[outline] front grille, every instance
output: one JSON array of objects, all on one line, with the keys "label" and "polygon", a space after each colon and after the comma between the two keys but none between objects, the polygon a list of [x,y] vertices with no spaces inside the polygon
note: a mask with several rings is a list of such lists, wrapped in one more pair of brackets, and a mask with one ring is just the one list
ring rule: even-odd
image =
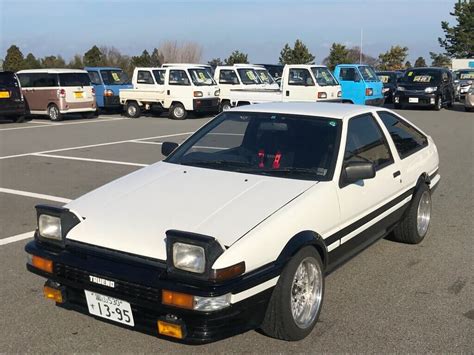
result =
[{"label": "front grille", "polygon": [[[153,302],[160,302],[161,298],[161,294],[160,290],[153,288],[109,277],[105,277],[97,274],[92,273],[67,265],[60,263],[54,263],[54,274],[61,278],[78,284],[86,290],[88,285],[89,285],[109,291],[113,291],[113,294],[128,299],[132,298],[145,300]],[[96,276],[107,280],[114,281],[114,288],[113,288],[90,282],[89,275]]]}]

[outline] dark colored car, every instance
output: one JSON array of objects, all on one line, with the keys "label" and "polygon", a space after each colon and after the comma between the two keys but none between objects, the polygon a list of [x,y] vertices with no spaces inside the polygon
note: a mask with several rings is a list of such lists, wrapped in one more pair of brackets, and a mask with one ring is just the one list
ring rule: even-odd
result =
[{"label": "dark colored car", "polygon": [[452,107],[455,100],[455,92],[452,74],[448,69],[442,68],[413,68],[406,71],[403,77],[398,80],[397,88],[394,94],[394,102],[395,108],[401,108],[404,106],[420,106],[431,107],[438,111],[443,107]]},{"label": "dark colored car", "polygon": [[25,104],[21,90],[20,84],[18,79],[15,73],[8,71],[0,72],[0,116],[20,122],[24,119],[25,111]]},{"label": "dark colored car", "polygon": [[393,95],[396,90],[397,86],[397,81],[400,76],[399,72],[393,71],[378,71],[380,72],[376,72],[376,73],[380,80],[383,84],[383,88],[382,91],[384,95],[385,99],[385,103],[392,103],[393,101]]}]

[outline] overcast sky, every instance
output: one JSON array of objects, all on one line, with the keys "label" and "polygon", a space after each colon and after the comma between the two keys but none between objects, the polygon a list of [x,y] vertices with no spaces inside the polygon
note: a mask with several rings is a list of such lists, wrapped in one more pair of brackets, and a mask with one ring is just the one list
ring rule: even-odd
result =
[{"label": "overcast sky", "polygon": [[327,55],[331,44],[336,41],[351,46],[360,44],[360,33],[363,28],[363,51],[375,57],[392,46],[398,44],[409,47],[409,60],[414,61],[419,55],[428,59],[430,51],[441,52],[437,38],[443,34],[439,23],[443,20],[454,21],[449,14],[456,0],[245,0],[176,0],[172,1],[138,0],[0,0],[0,57],[4,58],[7,48],[12,44],[18,45],[24,54],[31,52],[37,56],[60,54],[68,60],[76,53],[83,53],[94,44],[113,46],[130,55],[137,55],[145,49],[151,50],[165,40],[194,41],[203,46],[203,62],[215,57],[226,58],[232,50],[237,49],[249,54],[249,61],[256,63],[274,63],[278,61],[279,53],[285,43],[292,43],[298,38],[304,42],[316,57],[316,62],[320,63]]}]

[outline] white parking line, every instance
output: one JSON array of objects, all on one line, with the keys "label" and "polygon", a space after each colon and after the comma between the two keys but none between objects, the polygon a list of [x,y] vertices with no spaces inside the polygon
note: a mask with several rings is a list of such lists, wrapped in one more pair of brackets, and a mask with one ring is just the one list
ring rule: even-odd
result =
[{"label": "white parking line", "polygon": [[5,188],[0,188],[0,192],[16,195],[24,196],[33,198],[42,199],[58,202],[64,203],[68,203],[72,200],[69,199],[43,194],[36,193],[25,191],[18,190]]},{"label": "white parking line", "polygon": [[118,161],[108,160],[99,159],[87,158],[68,156],[54,155],[49,154],[35,153],[37,154],[32,154],[30,155],[36,156],[52,158],[71,160],[85,161],[103,163],[122,165],[136,166],[143,167],[150,165],[148,164],[144,164]]},{"label": "white parking line", "polygon": [[34,231],[29,231],[31,232],[28,232],[13,236],[1,239],[0,240],[0,246],[23,240],[26,239],[32,238],[34,235]]},{"label": "white parking line", "polygon": [[[0,132],[4,131],[17,130],[25,129],[38,128],[42,128],[54,126],[66,126],[71,125],[86,124],[95,123],[106,122],[110,122],[120,120],[127,120],[130,118],[120,117],[121,118],[114,117],[110,117],[112,118],[98,119],[94,119],[89,121],[71,122],[49,122],[49,124],[46,123],[42,126],[32,126],[18,127],[6,128],[0,129]],[[39,123],[35,121],[30,123]]]},{"label": "white parking line", "polygon": [[142,138],[125,140],[103,143],[72,147],[57,149],[37,152],[33,152],[14,155],[6,156],[0,156],[0,160],[19,157],[28,156],[36,154],[44,154],[64,151],[96,147],[111,145],[125,143],[129,143],[133,141],[142,140],[146,140],[163,138],[179,136],[192,134],[194,132],[184,132],[186,133],[181,133],[166,135],[150,137],[146,137]]},{"label": "white parking line", "polygon": [[135,140],[131,140],[130,143],[134,143],[147,144],[162,145],[164,143],[162,142],[151,142],[145,141]]}]

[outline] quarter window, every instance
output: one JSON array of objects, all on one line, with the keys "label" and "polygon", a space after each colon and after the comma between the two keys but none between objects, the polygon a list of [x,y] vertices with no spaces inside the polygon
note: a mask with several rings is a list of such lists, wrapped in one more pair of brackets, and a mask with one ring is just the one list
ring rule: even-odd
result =
[{"label": "quarter window", "polygon": [[394,162],[387,142],[383,133],[372,115],[368,114],[364,114],[353,118],[349,121],[344,161],[345,163],[353,161],[369,161],[375,164],[376,171]]},{"label": "quarter window", "polygon": [[288,84],[290,85],[303,86],[314,86],[314,82],[310,73],[309,70],[302,68],[303,69],[298,69],[294,68],[296,69],[290,69],[289,74]]},{"label": "quarter window", "polygon": [[153,78],[150,71],[138,71],[137,78],[137,83],[142,84],[154,84]]},{"label": "quarter window", "polygon": [[18,74],[22,87],[58,87],[58,74],[38,73],[21,73],[23,74]]},{"label": "quarter window", "polygon": [[383,111],[379,111],[378,114],[389,133],[395,145],[399,155],[402,159],[419,150],[428,145],[427,137],[422,134],[412,126],[391,113]]}]

